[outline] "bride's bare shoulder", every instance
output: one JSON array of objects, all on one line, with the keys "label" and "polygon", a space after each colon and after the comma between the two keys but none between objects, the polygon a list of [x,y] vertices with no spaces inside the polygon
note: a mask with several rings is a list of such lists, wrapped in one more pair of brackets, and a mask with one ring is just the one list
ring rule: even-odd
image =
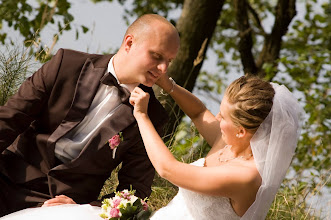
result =
[{"label": "bride's bare shoulder", "polygon": [[258,189],[261,184],[262,180],[260,175],[256,167],[254,160],[249,160],[251,161],[245,161],[245,162],[229,164],[227,169],[231,170],[231,171],[235,178],[238,183],[239,184],[244,188],[256,188]]}]

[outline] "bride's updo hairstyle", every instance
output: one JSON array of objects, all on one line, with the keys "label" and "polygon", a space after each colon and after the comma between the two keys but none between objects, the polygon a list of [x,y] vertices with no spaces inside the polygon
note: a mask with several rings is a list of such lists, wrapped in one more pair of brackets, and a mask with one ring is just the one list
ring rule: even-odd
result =
[{"label": "bride's updo hairstyle", "polygon": [[246,75],[239,78],[232,82],[228,87],[225,92],[225,96],[227,97],[227,101],[233,106],[233,108],[230,113],[230,116],[234,124],[238,126],[241,126],[250,132],[254,133],[267,116],[272,108],[273,103],[273,99],[275,92],[271,84],[255,76]]}]

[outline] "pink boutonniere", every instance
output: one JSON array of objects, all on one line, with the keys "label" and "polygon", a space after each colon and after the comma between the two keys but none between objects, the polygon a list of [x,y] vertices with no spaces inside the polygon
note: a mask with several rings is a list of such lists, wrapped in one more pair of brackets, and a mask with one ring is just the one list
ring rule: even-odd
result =
[{"label": "pink boutonniere", "polygon": [[122,132],[119,132],[119,134],[115,135],[110,139],[108,141],[110,147],[113,151],[113,153],[112,156],[114,160],[115,156],[116,150],[119,145],[123,139]]}]

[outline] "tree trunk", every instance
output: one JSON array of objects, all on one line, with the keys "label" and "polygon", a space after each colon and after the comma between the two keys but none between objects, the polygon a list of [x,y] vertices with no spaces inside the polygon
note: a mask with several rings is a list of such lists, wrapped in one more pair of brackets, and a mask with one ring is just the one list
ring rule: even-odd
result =
[{"label": "tree trunk", "polygon": [[[286,34],[289,25],[292,20],[296,14],[296,9],[295,5],[297,0],[278,0],[275,10],[275,21],[272,30],[270,34],[266,36],[263,48],[256,62],[259,71],[258,75],[264,78],[265,74],[262,68],[263,64],[268,63],[272,64],[273,66],[277,66],[277,60],[279,57],[282,41],[282,37]],[[277,73],[273,73],[268,77],[270,81]]]},{"label": "tree trunk", "polygon": [[[187,90],[192,91],[194,87],[196,79],[202,66],[205,54],[214,31],[221,12],[224,0],[185,0],[183,7],[182,13],[178,21],[176,26],[179,32],[181,40],[181,44],[180,49],[176,58],[168,69],[168,75],[172,77],[176,82],[178,84],[186,88]],[[156,91],[159,99],[166,109],[170,118],[165,130],[166,134],[165,138],[166,142],[171,136],[180,122],[183,116],[183,112],[179,108],[174,102],[170,96],[165,96]]]},{"label": "tree trunk", "polygon": [[255,74],[257,74],[258,70],[255,63],[254,57],[252,51],[253,44],[252,35],[252,28],[250,27],[248,15],[248,4],[246,0],[233,0],[236,17],[237,25],[237,26],[239,33],[240,42],[239,40],[238,50],[240,51],[241,61],[243,65],[244,73]]},{"label": "tree trunk", "polygon": [[[235,0],[234,5],[236,12],[236,18],[240,41],[238,49],[240,53],[243,66],[244,72],[260,76],[261,77],[265,77],[265,73],[263,69],[263,65],[267,63],[271,64],[273,66],[277,66],[277,60],[279,56],[281,48],[282,38],[286,33],[289,25],[293,18],[296,14],[295,5],[296,0],[278,0],[275,10],[275,21],[271,33],[267,34],[265,32],[258,17],[258,15],[254,10],[249,4],[247,0]],[[263,47],[261,51],[255,62],[252,52],[253,43],[252,42],[252,29],[248,20],[248,11],[250,12],[256,21],[259,25],[259,28],[264,35],[264,42]],[[273,73],[267,78],[270,80],[277,74]]]}]

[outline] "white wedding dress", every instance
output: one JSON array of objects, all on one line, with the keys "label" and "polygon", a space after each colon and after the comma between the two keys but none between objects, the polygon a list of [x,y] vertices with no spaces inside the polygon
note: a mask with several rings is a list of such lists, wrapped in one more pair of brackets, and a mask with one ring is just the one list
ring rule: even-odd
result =
[{"label": "white wedding dress", "polygon": [[[151,220],[211,220],[237,220],[241,218],[234,212],[232,207],[228,198],[216,196],[210,196],[179,188],[178,194],[171,201],[168,205],[158,210],[151,218]],[[192,163],[194,165],[203,167],[205,160],[206,159],[202,158]]]},{"label": "white wedding dress", "polygon": [[[153,220],[232,220],[238,220],[240,218],[234,211],[228,198],[223,197],[211,196],[201,194],[180,188],[178,193],[168,205],[155,212],[151,218]],[[74,204],[72,205],[64,205],[52,207],[40,208],[31,208],[13,213],[1,218],[1,220],[45,220],[43,219],[52,220],[57,220],[61,219],[64,220],[68,219],[91,220],[99,220],[103,219],[99,215],[101,212],[101,208],[88,205],[80,205]],[[198,166],[203,166],[206,159],[202,158],[191,164]]]}]

